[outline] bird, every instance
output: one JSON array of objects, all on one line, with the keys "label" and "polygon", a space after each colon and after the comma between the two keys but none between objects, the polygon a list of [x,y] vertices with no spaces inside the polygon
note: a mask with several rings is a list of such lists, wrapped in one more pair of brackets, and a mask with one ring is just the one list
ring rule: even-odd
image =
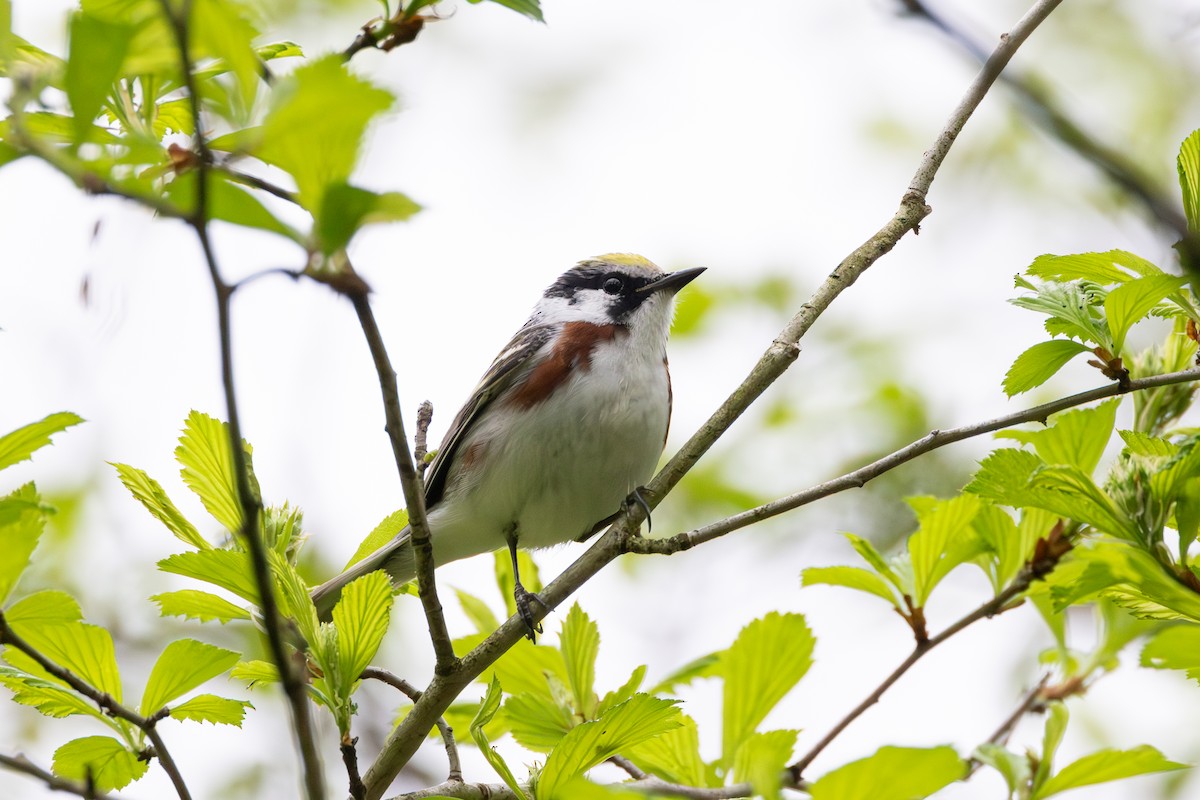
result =
[{"label": "bird", "polygon": [[[643,256],[616,252],[580,261],[547,287],[528,319],[494,361],[454,419],[425,476],[424,493],[435,566],[507,547],[513,561],[516,604],[531,637],[541,630],[532,619],[531,598],[516,573],[517,549],[539,549],[589,538],[612,521],[628,501],[643,504],[637,490],[650,479],[665,446],[673,406],[666,347],[677,292],[703,272],[704,267],[665,272]],[[311,593],[320,617],[328,620],[344,586],[363,575],[384,568],[396,587],[416,577],[410,530],[407,526],[390,541]]]}]

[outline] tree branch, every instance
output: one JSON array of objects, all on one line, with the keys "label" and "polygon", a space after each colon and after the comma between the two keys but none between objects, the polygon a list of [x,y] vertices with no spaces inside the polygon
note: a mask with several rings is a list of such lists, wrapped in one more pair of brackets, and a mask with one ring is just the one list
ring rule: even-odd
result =
[{"label": "tree branch", "polygon": [[985,421],[947,430],[936,430],[896,451],[858,469],[791,495],[786,496],[688,532],[664,539],[630,538],[625,545],[628,552],[647,554],[673,554],[848,489],[861,487],[871,480],[920,456],[947,445],[1026,422],[1045,422],[1048,417],[1063,410],[1126,393],[1174,384],[1200,380],[1200,368],[1131,380],[1126,388],[1116,383],[1072,395],[1022,411]]},{"label": "tree branch", "polygon": [[30,644],[12,629],[2,611],[0,611],[0,645],[10,646],[28,656],[49,674],[66,684],[72,689],[95,703],[99,709],[109,716],[128,722],[143,732],[150,741],[161,766],[170,779],[180,800],[191,800],[191,796],[183,777],[156,727],[158,722],[169,715],[168,709],[162,708],[147,718],[118,702],[114,697],[98,689],[50,659]]},{"label": "tree branch", "polygon": [[364,283],[359,289],[343,287],[338,290],[350,299],[357,315],[373,359],[383,399],[387,431],[400,478],[403,495],[408,512],[410,533],[418,582],[418,592],[423,607],[436,660],[435,674],[448,674],[457,668],[459,661],[454,652],[437,591],[431,536],[427,521],[424,499],[424,487],[409,450],[401,410],[396,375],[370,304],[368,290]]},{"label": "tree branch", "polygon": [[[453,730],[444,717],[439,716],[436,723],[446,751],[449,768],[447,780],[451,782],[461,782],[463,778],[461,763]],[[391,673],[377,667],[367,667],[360,676],[364,679],[376,679],[391,686],[407,696],[414,704],[420,699],[422,692],[408,682]]]},{"label": "tree branch", "polygon": [[[1012,713],[991,735],[984,743],[997,746],[1002,746],[1006,743],[1016,726],[1025,715],[1035,711],[1039,713],[1045,709],[1045,699],[1043,695],[1043,691],[1047,684],[1050,676],[1046,674],[1038,682],[1025,696]],[[964,780],[969,778],[984,764],[978,757],[972,756],[968,761],[968,770]]]},{"label": "tree branch", "polygon": [[[1039,0],[1002,40],[919,165],[898,211],[880,230],[846,258],[786,326],[739,387],[653,479],[644,494],[648,505],[654,505],[671,490],[725,431],[797,359],[799,341],[829,304],[907,233],[914,230],[931,211],[925,204],[925,197],[954,140],[1006,64],[1029,35],[1057,7],[1062,0]],[[378,800],[410,759],[437,719],[470,682],[524,636],[525,623],[514,615],[461,660],[459,667],[448,673],[436,675],[410,713],[391,733],[379,756],[365,776],[368,800]],[[604,535],[539,594],[540,604],[534,604],[533,616],[536,623],[625,549],[623,542],[631,537],[645,514],[640,504],[632,504]]]},{"label": "tree branch", "polygon": [[22,755],[10,756],[0,753],[0,766],[16,772],[28,775],[43,782],[50,790],[64,792],[80,796],[89,800],[119,800],[119,796],[110,794],[98,794],[86,785],[63,779],[44,769],[32,763],[29,759]]},{"label": "tree branch", "polygon": [[183,0],[177,13],[169,0],[160,0],[162,11],[172,31],[179,53],[180,67],[193,121],[193,142],[197,155],[196,208],[188,221],[198,238],[210,276],[217,305],[222,379],[226,404],[231,452],[242,519],[239,536],[249,554],[262,609],[262,619],[272,659],[276,665],[289,707],[302,764],[306,796],[311,800],[323,800],[325,795],[320,756],[317,751],[308,702],[306,685],[289,657],[271,571],[259,532],[262,504],[250,481],[249,468],[243,444],[235,385],[232,348],[231,299],[234,289],[222,279],[208,231],[208,176],[213,159],[204,134],[201,105],[189,49],[189,27],[192,0]]}]

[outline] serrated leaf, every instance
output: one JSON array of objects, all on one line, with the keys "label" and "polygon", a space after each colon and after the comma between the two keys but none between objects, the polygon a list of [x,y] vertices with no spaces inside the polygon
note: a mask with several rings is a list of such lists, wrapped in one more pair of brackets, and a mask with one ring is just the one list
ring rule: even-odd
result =
[{"label": "serrated leaf", "polygon": [[722,744],[722,764],[731,765],[738,748],[752,735],[766,716],[806,673],[811,665],[815,640],[802,615],[772,612],[746,626],[722,657],[721,672],[724,677]]},{"label": "serrated leaf", "polygon": [[388,543],[400,533],[408,525],[408,517],[406,509],[401,509],[392,513],[378,524],[361,543],[351,558],[343,568],[343,572]]},{"label": "serrated leaf", "polygon": [[1050,318],[1045,325],[1047,332],[1053,336],[1064,335],[1105,347],[1110,350],[1114,349],[1106,323],[1095,307],[1103,293],[1102,289],[1092,284],[1082,285],[1076,282],[1063,284],[1050,282],[1037,287],[1035,294],[1009,300],[1013,305],[1046,315]]},{"label": "serrated leaf", "polygon": [[329,184],[322,198],[320,208],[316,215],[315,232],[322,252],[329,255],[347,247],[351,239],[360,228],[368,224],[405,221],[421,210],[421,206],[400,192],[377,193],[340,181]]},{"label": "serrated leaf", "polygon": [[382,571],[376,571],[363,576],[347,585],[332,613],[333,624],[337,631],[337,654],[345,684],[343,688],[347,697],[352,686],[374,658],[388,628],[393,597],[389,577]]},{"label": "serrated leaf", "polygon": [[179,539],[187,544],[202,550],[213,547],[182,514],[170,499],[159,483],[142,470],[120,463],[110,462],[117,472],[122,483],[141,504]]},{"label": "serrated leaf", "polygon": [[810,795],[815,800],[917,800],[928,796],[965,776],[967,767],[952,747],[919,748],[899,747],[882,747],[873,755],[847,764],[824,775],[811,786]]},{"label": "serrated leaf", "polygon": [[83,418],[71,412],[59,412],[49,415],[41,420],[21,427],[0,437],[0,470],[30,458],[35,451],[51,443],[51,436],[77,424],[84,422]]},{"label": "serrated leaf", "polygon": [[980,467],[964,490],[981,496],[998,504],[1017,507],[1022,504],[1021,498],[1026,491],[1033,473],[1045,463],[1034,453],[1024,450],[1012,448],[1004,448],[992,452],[980,462]]},{"label": "serrated leaf", "polygon": [[696,679],[720,676],[722,652],[714,652],[699,657],[679,668],[664,678],[648,691],[652,695],[672,694],[678,687],[689,685]]},{"label": "serrated leaf", "polygon": [[246,682],[249,688],[253,688],[256,683],[275,683],[279,681],[279,674],[275,665],[269,662],[258,660],[239,662],[232,669],[230,673],[231,678]]},{"label": "serrated leaf", "polygon": [[920,608],[925,605],[934,587],[955,567],[982,553],[982,544],[971,525],[982,504],[978,495],[964,494],[951,499],[938,502],[925,511],[918,511],[919,529],[908,539],[908,550],[912,559],[915,591],[914,604]]},{"label": "serrated leaf", "polygon": [[178,698],[228,670],[236,664],[240,656],[237,652],[214,646],[192,639],[182,639],[169,643],[157,660],[147,681],[139,708],[142,715],[149,716]]},{"label": "serrated leaf", "polygon": [[247,708],[254,708],[250,702],[222,697],[209,694],[202,694],[191,698],[183,703],[171,708],[170,715],[172,719],[187,720],[204,723],[232,725],[236,727],[241,727]]},{"label": "serrated leaf", "polygon": [[997,438],[1013,439],[1033,446],[1038,456],[1046,463],[1052,465],[1070,465],[1078,468],[1089,475],[1094,472],[1112,435],[1116,412],[1121,402],[1120,398],[1113,398],[1092,408],[1073,409],[1053,416],[1048,427],[1034,431],[1004,431],[997,434]]},{"label": "serrated leaf", "polygon": [[1140,664],[1144,667],[1159,669],[1170,669],[1183,670],[1189,679],[1200,682],[1200,627],[1192,625],[1176,625],[1160,631],[1143,647],[1140,657]]},{"label": "serrated leaf", "polygon": [[1120,251],[1099,252],[1064,255],[1043,255],[1036,258],[1025,273],[1031,276],[1061,282],[1084,280],[1103,285],[1126,282],[1132,276],[1115,266],[1114,259]]},{"label": "serrated leaf", "polygon": [[1150,773],[1186,769],[1188,765],[1168,760],[1156,748],[1146,745],[1127,750],[1106,749],[1085,756],[1065,767],[1047,781],[1033,795],[1034,800],[1039,800],[1070,789],[1102,783]]},{"label": "serrated leaf", "polygon": [[12,692],[14,702],[34,708],[44,715],[53,718],[63,718],[74,715],[88,715],[109,724],[113,724],[92,702],[75,693],[48,680],[12,669],[0,668],[0,683]]},{"label": "serrated leaf", "polygon": [[485,758],[519,800],[528,800],[503,758],[491,747],[485,729],[500,708],[502,696],[501,684],[493,675],[485,696],[480,705],[478,713],[470,725],[470,732],[473,740]]},{"label": "serrated leaf", "polygon": [[510,696],[504,703],[504,714],[507,726],[514,739],[525,748],[537,752],[548,753],[561,742],[577,721],[570,709],[562,706],[545,696],[529,693]]},{"label": "serrated leaf", "polygon": [[8,623],[18,630],[25,626],[37,627],[47,625],[78,622],[82,621],[82,613],[77,601],[70,595],[65,592],[57,590],[43,590],[19,599],[4,612]]},{"label": "serrated leaf", "polygon": [[[326,190],[332,185],[346,181],[355,167],[366,127],[373,118],[390,107],[394,100],[391,94],[353,75],[338,55],[330,55],[301,66],[286,78],[276,83],[273,93],[274,101],[259,132],[260,138],[252,154],[291,174],[296,183],[298,200],[303,207],[315,214],[321,209]],[[330,108],[339,108],[339,114],[329,114]]]},{"label": "serrated leaf", "polygon": [[179,616],[204,622],[216,620],[223,624],[233,620],[251,620],[252,616],[249,611],[219,596],[199,590],[180,590],[151,596],[151,600],[159,605],[161,616]]},{"label": "serrated leaf", "polygon": [[140,778],[146,773],[149,763],[139,759],[138,754],[117,740],[107,736],[89,736],[70,741],[56,750],[53,759],[53,770],[58,776],[90,785],[100,794],[119,789]]},{"label": "serrated leaf", "polygon": [[65,77],[65,89],[74,117],[75,139],[80,142],[85,142],[94,122],[120,74],[123,63],[136,33],[134,26],[100,18],[84,12],[73,14],[70,23],[70,38]]},{"label": "serrated leaf", "polygon": [[[481,678],[490,681],[494,675],[511,694],[529,692],[551,698],[548,677],[565,684],[568,680],[562,655],[556,648],[530,643],[527,639],[523,639],[500,658]],[[483,634],[465,638],[456,641],[456,652],[462,653],[461,646],[472,646],[483,639]]]},{"label": "serrated leaf", "polygon": [[258,606],[258,592],[249,555],[242,551],[212,549],[175,554],[159,561],[157,565],[160,570],[206,582],[222,588]]},{"label": "serrated leaf", "polygon": [[461,590],[455,589],[455,593],[464,613],[472,623],[478,633],[489,633],[497,629],[500,623],[487,605],[477,597]]},{"label": "serrated leaf", "polygon": [[237,532],[242,528],[243,514],[238,493],[228,426],[224,423],[206,414],[193,410],[188,415],[175,452],[176,460],[181,464],[181,475],[184,482],[199,498],[210,514],[228,531]]},{"label": "serrated leaf", "polygon": [[1116,506],[1112,499],[1092,481],[1090,477],[1074,466],[1053,466],[1044,468],[1033,477],[1030,488],[1034,490],[1025,500],[1026,504],[1045,509],[1064,517],[1088,524],[1102,532],[1131,541],[1137,541],[1138,536],[1136,526]]},{"label": "serrated leaf", "polygon": [[[596,715],[603,715],[614,706],[624,702],[634,695],[641,686],[647,670],[646,665],[641,665],[635,669],[626,683],[617,689],[605,694],[596,709]],[[650,694],[657,694],[655,691]]]},{"label": "serrated leaf", "polygon": [[903,581],[890,564],[876,549],[869,541],[850,533],[843,534],[850,543],[854,550],[882,577],[890,583],[898,590],[902,592]]},{"label": "serrated leaf", "polygon": [[549,755],[538,781],[538,800],[554,800],[567,798],[561,791],[564,785],[612,756],[680,726],[680,714],[675,701],[662,699],[639,693],[595,721],[584,723],[573,728]]},{"label": "serrated leaf", "polygon": [[1132,430],[1119,430],[1118,433],[1126,445],[1130,453],[1147,458],[1170,458],[1179,452],[1179,447],[1166,439]]},{"label": "serrated leaf", "polygon": [[600,642],[598,627],[583,611],[576,602],[568,612],[563,624],[560,636],[560,648],[567,674],[568,684],[574,697],[575,709],[586,719],[590,719],[596,710],[597,696],[594,689],[595,675],[595,664]]},{"label": "serrated leaf", "polygon": [[40,506],[40,498],[33,483],[29,483],[11,493],[0,501],[0,605],[6,599],[29,564],[32,554],[36,548],[45,524],[45,515]]},{"label": "serrated leaf", "polygon": [[824,585],[839,586],[874,595],[884,600],[897,609],[901,608],[897,597],[890,584],[875,573],[859,567],[845,566],[805,568],[801,574],[801,586]]},{"label": "serrated leaf", "polygon": [[108,694],[120,703],[122,697],[121,686],[112,639],[108,631],[101,627],[80,622],[70,622],[57,624],[21,625],[15,629],[31,645],[54,663],[68,670],[99,691]]},{"label": "serrated leaf", "polygon": [[1006,374],[1002,384],[1008,398],[1026,392],[1045,383],[1076,355],[1091,351],[1085,345],[1070,339],[1053,339],[1032,346],[1019,355]]},{"label": "serrated leaf", "polygon": [[1183,205],[1190,232],[1194,235],[1200,232],[1200,129],[1194,131],[1182,142],[1177,160],[1177,168],[1183,201]]},{"label": "serrated leaf", "polygon": [[681,713],[679,727],[627,749],[625,753],[640,768],[666,781],[687,786],[704,787],[714,787],[722,784],[712,767],[704,762],[699,749],[699,735],[697,725],[691,717]]},{"label": "serrated leaf", "polygon": [[753,787],[755,795],[768,800],[778,800],[782,797],[781,792],[783,773],[792,756],[798,733],[793,730],[777,730],[753,735],[742,744],[734,758],[733,771],[735,782],[747,782]]},{"label": "serrated leaf", "polygon": [[1112,334],[1115,347],[1114,354],[1121,354],[1126,335],[1131,327],[1145,317],[1158,303],[1188,283],[1189,279],[1163,274],[1147,276],[1130,281],[1115,288],[1105,298],[1104,305],[1109,327]]}]

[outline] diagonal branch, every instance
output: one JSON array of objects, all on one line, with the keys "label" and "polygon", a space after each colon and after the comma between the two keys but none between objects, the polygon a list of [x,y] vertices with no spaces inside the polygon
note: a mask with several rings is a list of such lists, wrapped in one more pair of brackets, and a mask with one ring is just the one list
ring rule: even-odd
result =
[{"label": "diagonal branch", "polygon": [[[741,415],[797,358],[799,341],[833,300],[932,212],[924,201],[935,176],[962,128],[1019,47],[1062,0],[1037,0],[1026,14],[1001,41],[921,161],[895,215],[880,230],[846,258],[788,324],[736,390],[655,477],[644,494],[648,505],[656,505]],[[364,777],[368,800],[378,800],[410,759],[443,710],[480,674],[523,636],[526,624],[517,617],[511,618],[462,659],[458,667],[448,674],[436,674],[413,709],[391,733],[375,763]],[[645,513],[640,505],[634,503],[596,543],[543,590],[533,611],[535,623],[624,551],[624,541],[630,538]]]},{"label": "diagonal branch", "polygon": [[117,795],[96,793],[91,787],[61,778],[35,764],[23,755],[10,756],[5,754],[0,754],[0,766],[10,770],[30,776],[41,781],[50,791],[59,791],[77,795],[88,800],[120,800]]},{"label": "diagonal branch", "polygon": [[183,777],[157,729],[157,723],[169,715],[168,709],[162,708],[147,718],[120,703],[108,693],[101,691],[67,669],[54,662],[30,644],[12,629],[4,615],[0,611],[0,645],[10,646],[23,653],[34,661],[49,674],[68,685],[72,689],[95,703],[105,714],[128,722],[143,732],[150,741],[162,767],[169,777],[180,800],[191,800],[191,796]]},{"label": "diagonal branch", "polygon": [[953,443],[1028,422],[1044,422],[1049,416],[1064,410],[1128,392],[1200,380],[1200,369],[1191,369],[1131,381],[1124,387],[1116,383],[1079,393],[1028,409],[986,421],[947,430],[936,430],[896,451],[858,469],[791,495],[786,496],[688,532],[665,539],[630,538],[626,545],[626,551],[647,554],[672,554],[720,537],[729,533],[851,488],[860,488],[868,482],[901,465],[929,452]]},{"label": "diagonal branch", "polygon": [[232,458],[242,519],[239,537],[249,553],[262,608],[262,618],[272,659],[277,668],[289,707],[302,764],[305,790],[308,800],[323,800],[325,795],[320,756],[317,750],[308,701],[307,688],[289,654],[283,630],[283,620],[275,594],[275,586],[259,530],[263,505],[250,481],[249,467],[243,445],[235,384],[232,348],[231,303],[234,287],[223,281],[209,234],[208,223],[209,212],[208,179],[212,157],[204,132],[200,100],[189,49],[189,28],[192,0],[183,0],[177,12],[171,0],[160,0],[162,12],[171,30],[179,53],[180,67],[194,125],[193,141],[197,156],[195,168],[197,172],[195,208],[188,222],[197,235],[210,276],[217,304],[221,365]]}]

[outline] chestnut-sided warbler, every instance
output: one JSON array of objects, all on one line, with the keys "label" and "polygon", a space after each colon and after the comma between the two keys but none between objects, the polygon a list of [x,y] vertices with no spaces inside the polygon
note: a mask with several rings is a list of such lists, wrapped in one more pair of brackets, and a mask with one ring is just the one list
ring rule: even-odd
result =
[{"label": "chestnut-sided warbler", "polygon": [[[548,287],[526,323],[499,354],[451,426],[424,480],[427,515],[436,565],[508,546],[516,568],[516,548],[542,548],[589,537],[613,519],[630,496],[650,478],[665,445],[673,399],[665,350],[676,292],[705,270],[699,267],[666,274],[644,257],[614,253],[579,262]],[[385,568],[397,586],[416,577],[413,551],[407,526],[385,545],[315,590],[312,597],[322,618],[327,619],[345,584],[372,571]],[[533,632],[528,597],[516,575],[517,606]]]}]

